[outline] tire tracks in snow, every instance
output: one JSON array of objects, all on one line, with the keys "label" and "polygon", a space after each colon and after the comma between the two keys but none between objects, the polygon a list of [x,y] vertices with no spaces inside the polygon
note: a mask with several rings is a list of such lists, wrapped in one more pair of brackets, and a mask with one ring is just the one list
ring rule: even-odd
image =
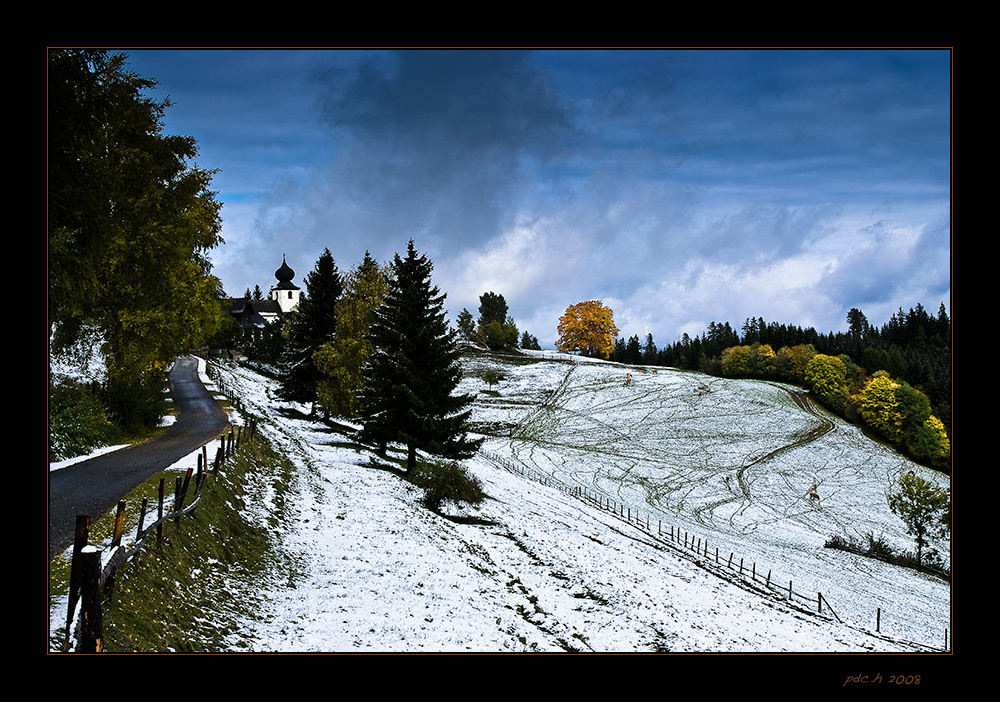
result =
[{"label": "tire tracks in snow", "polygon": [[798,392],[774,383],[766,383],[785,392],[800,409],[819,420],[818,425],[803,433],[795,440],[789,443],[775,448],[743,465],[736,471],[735,478],[738,489],[738,497],[721,500],[694,510],[694,518],[701,524],[709,523],[701,516],[705,512],[713,512],[725,505],[736,501],[740,495],[743,503],[729,518],[729,525],[735,528],[734,519],[756,504],[752,496],[751,483],[747,476],[748,471],[786,452],[803,447],[836,430],[836,424],[819,412],[806,393]]}]

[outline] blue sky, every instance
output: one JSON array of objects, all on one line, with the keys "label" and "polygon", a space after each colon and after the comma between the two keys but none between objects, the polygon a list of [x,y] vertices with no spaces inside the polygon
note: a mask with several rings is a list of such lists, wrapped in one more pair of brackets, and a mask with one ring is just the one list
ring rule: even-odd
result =
[{"label": "blue sky", "polygon": [[951,52],[944,50],[369,51],[341,50],[127,50],[133,70],[160,83],[153,96],[171,99],[164,131],[195,137],[200,147],[199,166],[219,170],[213,185],[223,203],[224,245],[211,252],[215,272],[231,295],[260,284],[266,293],[285,254],[299,284],[327,247],[342,271],[357,265],[367,250],[382,262],[405,250],[409,238],[434,261],[434,277],[453,319],[463,307],[476,314],[481,293],[502,293],[517,324],[551,348],[559,318],[570,304],[599,299],[612,309],[622,337],[651,333],[659,345],[703,332],[712,320],[740,326],[750,316],[829,331],[845,330],[847,310],[856,306],[879,325],[900,307],[951,305]]}]

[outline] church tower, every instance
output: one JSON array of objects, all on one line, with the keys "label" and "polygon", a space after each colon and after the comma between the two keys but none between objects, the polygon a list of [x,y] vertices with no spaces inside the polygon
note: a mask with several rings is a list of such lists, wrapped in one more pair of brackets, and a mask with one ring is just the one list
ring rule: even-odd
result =
[{"label": "church tower", "polygon": [[287,264],[283,254],[283,261],[281,267],[275,271],[275,277],[278,282],[271,290],[271,299],[277,302],[283,313],[291,312],[297,306],[301,293],[300,288],[292,283],[294,272]]}]

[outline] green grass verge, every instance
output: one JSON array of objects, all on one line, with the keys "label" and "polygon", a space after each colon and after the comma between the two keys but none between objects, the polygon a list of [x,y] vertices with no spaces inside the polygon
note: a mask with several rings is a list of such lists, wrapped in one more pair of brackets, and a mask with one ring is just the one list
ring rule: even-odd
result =
[{"label": "green grass verge", "polygon": [[[245,443],[220,473],[209,477],[195,512],[182,516],[179,525],[171,521],[163,525],[163,539],[149,538],[139,554],[119,570],[113,592],[103,603],[104,648],[108,652],[204,652],[250,650],[250,644],[239,623],[255,616],[255,606],[262,601],[262,588],[283,586],[296,577],[296,567],[280,549],[277,533],[284,508],[288,506],[287,477],[294,468],[259,436]],[[146,482],[126,498],[126,514],[132,517],[132,536],[143,496],[155,505],[160,478],[166,477],[167,509],[171,506],[175,472],[165,472]],[[66,593],[69,569],[68,560],[57,557],[50,565],[50,595]],[[90,543],[107,544],[114,519],[113,513],[93,522]],[[259,500],[267,500],[267,510],[258,510]],[[156,519],[155,513],[145,519],[147,525]]]}]

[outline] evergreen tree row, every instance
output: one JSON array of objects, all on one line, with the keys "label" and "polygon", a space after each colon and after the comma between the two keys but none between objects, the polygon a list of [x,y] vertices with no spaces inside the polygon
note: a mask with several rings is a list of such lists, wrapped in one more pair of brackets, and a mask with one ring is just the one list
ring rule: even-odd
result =
[{"label": "evergreen tree row", "polygon": [[443,305],[446,296],[431,282],[432,261],[417,252],[411,239],[405,258],[397,254],[389,265],[379,266],[367,251],[360,265],[346,274],[339,272],[330,250],[324,250],[312,272],[305,279],[305,292],[297,308],[272,324],[254,349],[258,359],[277,362],[280,399],[310,405],[309,416],[344,417],[358,421],[357,440],[385,454],[392,444],[405,448],[407,473],[417,468],[417,450],[453,460],[473,455],[481,442],[468,437],[466,430],[472,396],[454,393],[461,379],[457,333],[449,327]]},{"label": "evergreen tree row", "polygon": [[477,321],[466,307],[457,316],[457,330],[461,339],[482,344],[493,350],[509,349],[519,346],[525,349],[540,350],[538,338],[525,331],[518,337],[518,329],[513,318],[509,314],[509,308],[503,295],[489,291],[480,296],[479,317]]},{"label": "evergreen tree row", "polygon": [[767,345],[776,350],[811,344],[816,352],[831,356],[845,355],[871,373],[881,370],[914,386],[920,387],[935,405],[951,402],[951,321],[942,302],[936,316],[930,314],[919,304],[905,312],[901,308],[881,327],[872,326],[860,309],[851,309],[847,316],[848,331],[822,334],[811,327],[807,328],[749,317],[738,332],[728,323],[711,322],[705,332],[693,338],[686,334],[678,341],[658,349],[649,333],[642,344],[638,336],[616,340],[611,359],[623,363],[668,366],[720,375],[722,352],[729,347],[754,344]]}]

